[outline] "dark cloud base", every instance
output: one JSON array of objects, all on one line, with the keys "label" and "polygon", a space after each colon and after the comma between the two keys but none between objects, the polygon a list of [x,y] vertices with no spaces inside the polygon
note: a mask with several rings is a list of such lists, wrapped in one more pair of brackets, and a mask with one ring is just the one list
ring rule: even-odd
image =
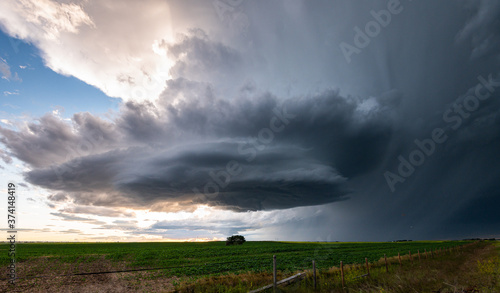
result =
[{"label": "dark cloud base", "polygon": [[[377,100],[377,106],[365,113],[360,112],[359,102],[350,97],[342,97],[335,91],[327,91],[315,96],[290,99],[283,103],[268,93],[257,95],[251,100],[239,99],[236,103],[205,97],[163,107],[150,104],[125,104],[119,117],[111,123],[87,113],[74,115],[71,124],[60,121],[52,123],[58,117],[46,116],[36,125],[36,132],[28,130],[15,131],[2,129],[5,145],[35,168],[26,174],[26,180],[32,184],[58,191],[51,199],[57,201],[72,200],[79,203],[112,206],[146,207],[164,202],[182,202],[184,206],[203,204],[239,211],[279,209],[327,203],[345,199],[347,192],[342,186],[348,177],[366,173],[380,162],[391,136],[390,122],[384,114],[389,105]],[[204,85],[189,82],[189,89],[184,89],[185,80],[177,80],[177,91],[193,91],[193,85],[200,87],[201,94],[206,93]],[[46,139],[48,134],[66,133],[51,140],[53,147]],[[38,159],[45,157],[46,151],[54,158],[53,163]],[[43,144],[36,148],[37,155],[31,146]],[[168,89],[163,99],[170,98]],[[54,152],[55,147],[65,151]],[[369,118],[357,116],[369,114]]]}]

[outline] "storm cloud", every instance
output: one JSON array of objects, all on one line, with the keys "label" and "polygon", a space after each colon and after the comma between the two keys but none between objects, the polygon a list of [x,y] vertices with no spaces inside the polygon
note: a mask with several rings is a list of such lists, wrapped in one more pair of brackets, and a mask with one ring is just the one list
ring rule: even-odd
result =
[{"label": "storm cloud", "polygon": [[[280,210],[312,206],[314,216],[302,221],[284,221],[263,229],[271,236],[279,228],[281,233],[298,234],[294,239],[316,239],[317,235],[333,235],[331,240],[387,240],[407,238],[438,238],[498,236],[498,214],[492,207],[498,204],[500,169],[500,5],[491,0],[450,2],[389,0],[372,2],[274,1],[261,7],[247,0],[233,10],[245,15],[245,22],[232,23],[218,18],[215,11],[210,15],[184,9],[186,4],[176,1],[170,2],[178,36],[154,37],[154,50],[170,58],[168,77],[156,75],[150,51],[141,62],[146,70],[116,61],[101,61],[114,80],[88,78],[75,72],[80,65],[79,59],[74,68],[59,68],[103,89],[110,95],[125,93],[119,112],[107,117],[81,112],[67,119],[54,114],[47,114],[18,128],[0,127],[1,141],[6,149],[0,155],[7,164],[12,156],[22,161],[31,169],[23,174],[28,183],[52,190],[51,203],[72,203],[77,206],[64,212],[101,215],[124,208],[169,212],[192,211],[200,204],[235,212]],[[153,234],[163,230],[211,231],[203,222],[162,221],[141,232]],[[261,226],[255,223],[234,222],[215,225],[222,234]],[[157,84],[138,98],[132,98],[133,92],[141,89],[150,75]],[[90,37],[88,21],[76,27]],[[356,49],[347,56],[341,44],[348,44]],[[98,29],[103,14],[96,14],[93,22]],[[59,48],[44,51],[53,57]],[[206,12],[210,5],[202,3],[199,9]],[[97,47],[87,50],[90,55],[99,51]],[[74,46],[79,43],[66,33]],[[147,42],[152,35],[137,40]],[[140,34],[142,26],[132,32]]]},{"label": "storm cloud", "polygon": [[[4,135],[4,143],[18,158],[22,158],[36,168],[26,173],[26,180],[32,184],[58,191],[65,192],[77,202],[110,206],[148,207],[159,206],[169,210],[162,202],[179,202],[187,205],[206,204],[239,211],[277,209],[322,204],[345,199],[349,191],[342,187],[349,177],[366,173],[379,163],[391,138],[391,122],[385,112],[394,105],[393,100],[371,98],[370,102],[339,95],[337,91],[329,90],[314,96],[293,98],[283,102],[269,93],[258,94],[252,100],[241,98],[234,102],[222,100],[212,96],[210,90],[205,88],[204,95],[197,100],[186,100],[163,107],[148,103],[128,103],[124,105],[120,116],[110,123],[88,114],[76,114],[70,123],[52,115],[43,116],[37,124],[31,124],[23,131],[0,129]],[[50,198],[56,201],[65,200],[67,196],[58,194]],[[184,80],[176,80],[179,90],[183,90]],[[31,145],[43,145],[35,148],[25,147]]]}]

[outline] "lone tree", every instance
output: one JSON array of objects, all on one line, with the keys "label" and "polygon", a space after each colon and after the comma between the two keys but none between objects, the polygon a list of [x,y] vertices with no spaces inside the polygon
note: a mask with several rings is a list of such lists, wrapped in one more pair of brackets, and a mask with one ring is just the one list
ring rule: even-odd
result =
[{"label": "lone tree", "polygon": [[232,235],[234,236],[227,237],[226,243],[226,247],[228,245],[238,245],[242,244],[246,241],[244,237],[245,236],[237,235]]}]

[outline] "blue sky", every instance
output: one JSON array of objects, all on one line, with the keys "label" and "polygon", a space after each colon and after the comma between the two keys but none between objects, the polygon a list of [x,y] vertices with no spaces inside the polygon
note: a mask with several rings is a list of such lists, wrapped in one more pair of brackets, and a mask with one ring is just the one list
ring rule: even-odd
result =
[{"label": "blue sky", "polygon": [[345,1],[271,1],[264,5],[251,1],[197,1],[196,5],[179,0],[100,2],[96,1],[28,0],[7,2],[0,12],[0,121],[0,183],[17,182],[22,239],[46,241],[196,241],[219,240],[233,234],[244,234],[249,240],[352,241],[384,241],[398,239],[451,239],[477,237],[498,237],[500,193],[500,135],[500,30],[497,24],[500,13],[500,4],[494,1],[453,2],[386,0],[365,2]]},{"label": "blue sky", "polygon": [[13,74],[17,74],[18,78],[9,80],[1,79],[0,83],[2,90],[2,111],[11,115],[29,115],[37,117],[57,109],[64,110],[63,117],[70,117],[77,112],[88,111],[94,113],[105,113],[110,110],[118,110],[119,99],[108,97],[100,90],[74,77],[59,74],[46,67],[38,49],[31,44],[11,37],[0,31],[0,48],[1,56],[8,64]]}]

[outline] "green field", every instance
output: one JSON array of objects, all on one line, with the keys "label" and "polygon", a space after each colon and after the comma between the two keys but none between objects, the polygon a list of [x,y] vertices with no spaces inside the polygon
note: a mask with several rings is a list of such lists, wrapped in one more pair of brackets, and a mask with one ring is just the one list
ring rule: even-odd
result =
[{"label": "green field", "polygon": [[[69,274],[129,269],[150,268],[168,268],[156,271],[164,276],[198,276],[245,272],[270,272],[272,268],[272,256],[277,255],[277,268],[284,273],[300,271],[312,268],[311,261],[315,260],[319,269],[338,266],[341,260],[346,264],[357,263],[363,263],[366,257],[369,262],[378,261],[385,253],[388,257],[409,253],[416,254],[418,249],[422,254],[425,248],[427,251],[443,248],[458,246],[467,243],[463,241],[454,241],[367,243],[337,243],[291,242],[257,242],[249,241],[242,245],[234,246],[225,246],[225,242],[187,243],[25,243],[17,244],[17,263],[26,269],[18,271],[18,277],[26,277],[44,273],[43,267],[37,270],[36,266],[50,267],[51,273]],[[8,244],[2,244],[0,254],[0,265],[5,266],[10,262],[7,254]],[[98,264],[106,262],[107,266],[103,267]]]}]

